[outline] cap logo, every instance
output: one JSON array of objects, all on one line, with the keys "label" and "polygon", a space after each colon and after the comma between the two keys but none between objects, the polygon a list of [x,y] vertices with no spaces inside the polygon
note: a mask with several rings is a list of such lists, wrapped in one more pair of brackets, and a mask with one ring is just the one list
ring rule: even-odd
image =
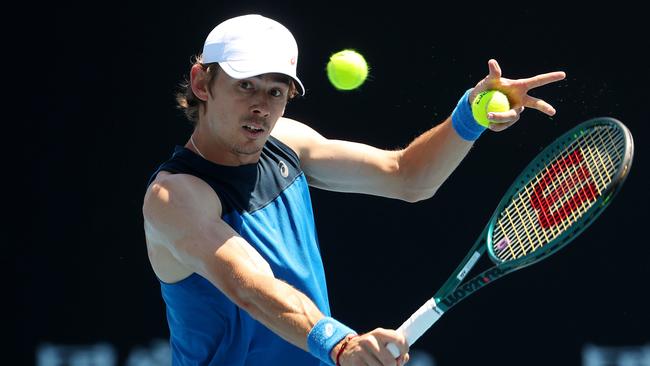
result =
[{"label": "cap logo", "polygon": [[291,56],[290,63],[291,65],[295,65],[296,63],[296,58],[294,55],[292,58]]}]

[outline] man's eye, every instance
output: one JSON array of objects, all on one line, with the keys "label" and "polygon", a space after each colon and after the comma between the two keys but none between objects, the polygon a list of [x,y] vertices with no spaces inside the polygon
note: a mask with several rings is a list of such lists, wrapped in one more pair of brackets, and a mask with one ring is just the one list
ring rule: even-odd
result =
[{"label": "man's eye", "polygon": [[253,86],[251,82],[247,81],[241,81],[240,83],[240,87],[243,89],[251,89]]},{"label": "man's eye", "polygon": [[281,97],[283,94],[282,90],[278,89],[272,89],[270,92],[271,95],[275,97]]}]

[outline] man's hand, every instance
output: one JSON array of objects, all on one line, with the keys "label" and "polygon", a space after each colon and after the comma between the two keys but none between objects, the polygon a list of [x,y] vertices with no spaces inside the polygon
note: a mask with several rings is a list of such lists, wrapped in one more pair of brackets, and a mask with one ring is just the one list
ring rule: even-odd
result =
[{"label": "man's hand", "polygon": [[[349,339],[347,346],[340,355],[339,362],[341,366],[400,366],[405,364],[409,359],[408,351],[409,347],[404,336],[398,331],[378,328],[370,332]],[[386,347],[387,343],[393,343],[400,349],[400,357],[395,359]],[[331,351],[336,362],[336,356],[341,347],[342,342]]]},{"label": "man's hand", "polygon": [[566,77],[565,73],[561,71],[547,73],[528,78],[513,80],[502,77],[501,68],[495,59],[488,60],[489,74],[474,87],[469,97],[471,103],[480,92],[487,90],[496,89],[507,95],[511,106],[509,111],[498,113],[491,113],[492,118],[489,118],[497,123],[490,123],[489,128],[494,131],[501,131],[513,125],[519,118],[525,108],[534,108],[552,117],[556,112],[554,108],[548,103],[543,100],[531,96],[526,93],[531,90],[550,83],[562,80]]}]

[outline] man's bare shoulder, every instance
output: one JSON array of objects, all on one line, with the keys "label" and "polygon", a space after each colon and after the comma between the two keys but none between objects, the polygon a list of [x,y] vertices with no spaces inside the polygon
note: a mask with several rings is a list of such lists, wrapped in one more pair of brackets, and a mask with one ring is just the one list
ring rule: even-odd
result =
[{"label": "man's bare shoulder", "polygon": [[193,175],[189,174],[177,173],[173,173],[166,171],[160,171],[156,176],[149,187],[149,191],[150,190],[155,187],[162,186],[179,189],[190,187],[203,185],[207,184],[201,179]]},{"label": "man's bare shoulder", "polygon": [[202,215],[206,214],[215,215],[215,210],[220,213],[221,204],[218,197],[212,188],[203,180],[195,176],[187,174],[173,174],[168,172],[162,171],[156,177],[148,188],[144,198],[143,213],[146,220],[152,220],[163,214],[168,214],[176,212],[185,215],[191,214]]},{"label": "man's bare shoulder", "polygon": [[299,135],[305,132],[303,131],[308,128],[305,124],[296,120],[284,117],[281,117],[276,123],[273,129],[271,135],[281,140],[288,138],[290,138],[295,135]]},{"label": "man's bare shoulder", "polygon": [[297,153],[299,157],[302,157],[309,148],[314,146],[315,142],[324,138],[312,128],[304,123],[290,118],[282,117],[277,122],[272,132],[272,136],[273,136],[291,148]]},{"label": "man's bare shoulder", "polygon": [[145,196],[143,207],[144,225],[148,256],[154,271],[159,279],[167,283],[175,283],[189,276],[194,270],[189,261],[184,261],[178,254],[181,246],[192,237],[192,233],[201,233],[198,229],[203,226],[204,220],[209,220],[218,217],[221,208],[218,198],[209,185],[199,178],[188,174],[174,174],[162,171],[156,177],[149,187]]}]

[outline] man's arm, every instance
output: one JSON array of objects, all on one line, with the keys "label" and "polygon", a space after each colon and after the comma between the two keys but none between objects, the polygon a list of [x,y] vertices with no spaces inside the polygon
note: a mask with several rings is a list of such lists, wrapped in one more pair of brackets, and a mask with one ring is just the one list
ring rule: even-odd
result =
[{"label": "man's arm", "polygon": [[[450,117],[419,136],[404,149],[392,151],[379,149],[358,143],[327,139],[305,125],[289,119],[280,119],[274,129],[273,134],[293,148],[299,155],[305,172],[312,186],[335,191],[363,193],[405,200],[411,202],[430,198],[457,167],[473,146],[473,141],[461,137],[452,124],[452,118]],[[533,108],[551,116],[555,114],[555,109],[543,100],[527,95],[530,90],[565,78],[564,72],[552,72],[528,78],[514,80],[503,78],[498,63],[494,60],[489,60],[488,65],[489,73],[483,80],[479,81],[468,96],[469,102],[481,91],[489,89],[498,89],[505,93],[510,101],[511,107],[510,111],[493,114],[489,128],[494,131],[502,131],[518,121],[523,108]]]},{"label": "man's arm", "polygon": [[143,211],[148,230],[148,236],[155,236],[154,241],[161,243],[169,249],[177,260],[209,280],[236,304],[252,316],[288,341],[306,350],[306,337],[310,329],[323,315],[310,299],[284,282],[275,278],[268,264],[252,246],[221,219],[221,205],[218,197],[206,183],[195,177],[183,174],[173,174],[156,180],[151,186],[145,197]]},{"label": "man's arm", "polygon": [[[183,174],[159,176],[150,187],[145,196],[143,208],[147,238],[151,241],[166,246],[179,262],[207,279],[237,305],[246,311],[255,319],[289,342],[307,351],[307,337],[314,325],[325,316],[308,297],[283,281],[275,278],[269,265],[252,246],[221,219],[221,204],[218,197],[206,183],[195,177]],[[406,352],[405,339],[394,331],[376,330],[358,338],[362,340],[373,339],[378,346],[373,352],[392,359],[385,346],[389,341],[401,344],[402,352]],[[360,350],[359,354],[373,354],[367,350]],[[339,349],[339,345],[332,350],[333,355]]]},{"label": "man's arm", "polygon": [[405,148],[400,150],[384,150],[356,142],[327,139],[305,124],[283,117],[276,125],[273,131],[274,136],[291,146],[300,156],[302,167],[309,179],[310,185],[327,190],[368,194],[398,199],[413,202],[431,197],[459,164],[471,148],[472,143],[461,139],[452,128],[450,118],[419,136]]}]

